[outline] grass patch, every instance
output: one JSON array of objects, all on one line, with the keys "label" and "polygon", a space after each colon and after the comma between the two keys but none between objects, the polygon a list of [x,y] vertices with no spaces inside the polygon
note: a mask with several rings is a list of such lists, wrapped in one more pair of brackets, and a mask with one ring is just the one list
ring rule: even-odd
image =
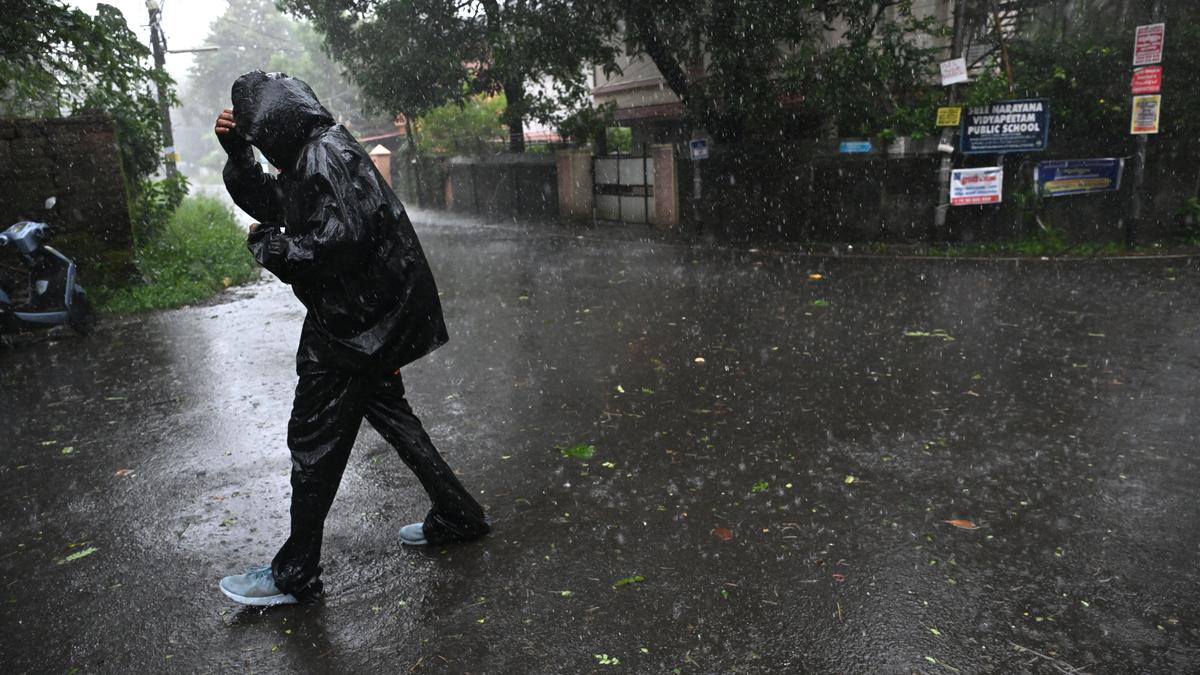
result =
[{"label": "grass patch", "polygon": [[107,312],[133,312],[174,307],[203,300],[231,285],[244,283],[258,277],[258,269],[245,244],[246,233],[237,223],[233,212],[215,197],[195,196],[183,200],[162,229],[136,251],[137,265],[145,283],[119,288],[99,288],[88,293],[95,297],[97,306]]},{"label": "grass patch", "polygon": [[[929,254],[951,257],[979,256],[1056,257],[1062,256],[1083,257],[1114,256],[1126,254],[1131,251],[1118,242],[1084,242],[1073,244],[1066,241],[1062,234],[1053,229],[1044,229],[1033,235],[1016,240],[967,245],[955,245],[931,248]],[[1139,245],[1133,252],[1148,252],[1151,248]]]}]

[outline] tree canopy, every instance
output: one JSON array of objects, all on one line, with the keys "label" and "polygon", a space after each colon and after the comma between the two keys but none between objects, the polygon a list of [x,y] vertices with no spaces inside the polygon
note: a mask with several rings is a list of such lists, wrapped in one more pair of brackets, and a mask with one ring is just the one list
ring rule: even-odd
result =
[{"label": "tree canopy", "polygon": [[280,5],[294,14],[311,19],[323,36],[328,49],[343,63],[374,109],[416,118],[447,102],[460,102],[476,94],[505,94],[504,120],[509,129],[510,151],[523,151],[523,122],[527,119],[550,120],[558,111],[584,105],[590,91],[585,69],[587,64],[610,62],[615,49],[599,19],[600,7],[569,0],[361,0],[349,4],[339,0],[281,0]]},{"label": "tree canopy", "polygon": [[86,110],[102,110],[112,115],[118,127],[124,173],[131,185],[152,174],[159,166],[163,137],[156,88],[164,88],[169,100],[174,100],[173,82],[167,74],[152,67],[149,48],[140,42],[128,26],[119,9],[100,3],[94,17],[59,0],[12,0],[5,5],[5,14],[22,18],[0,22],[0,115],[54,117]]},{"label": "tree canopy", "polygon": [[690,122],[725,140],[816,133],[820,127],[845,135],[873,134],[890,127],[907,127],[914,107],[928,106],[925,85],[936,51],[925,38],[940,34],[945,28],[932,19],[915,17],[909,0],[715,0],[708,2],[672,0],[647,4],[638,0],[599,0],[610,12],[610,24],[624,26],[624,36],[631,53],[652,59],[670,88],[684,101]]}]

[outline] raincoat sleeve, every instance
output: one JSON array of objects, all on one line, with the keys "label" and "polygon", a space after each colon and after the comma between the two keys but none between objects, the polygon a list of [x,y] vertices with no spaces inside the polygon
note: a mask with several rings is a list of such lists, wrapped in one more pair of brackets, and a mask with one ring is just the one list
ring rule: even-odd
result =
[{"label": "raincoat sleeve", "polygon": [[249,247],[256,260],[283,281],[290,284],[307,277],[325,276],[345,270],[360,262],[369,242],[368,225],[370,218],[356,192],[353,175],[337,148],[318,146],[306,157],[303,182],[298,192],[303,202],[303,221],[295,223],[289,221],[285,232],[274,222],[259,228],[249,236]]},{"label": "raincoat sleeve", "polygon": [[248,145],[241,149],[230,153],[223,171],[223,178],[228,191],[235,204],[257,221],[265,223],[277,223],[283,220],[282,199],[281,194],[275,178],[263,172],[252,151]]}]

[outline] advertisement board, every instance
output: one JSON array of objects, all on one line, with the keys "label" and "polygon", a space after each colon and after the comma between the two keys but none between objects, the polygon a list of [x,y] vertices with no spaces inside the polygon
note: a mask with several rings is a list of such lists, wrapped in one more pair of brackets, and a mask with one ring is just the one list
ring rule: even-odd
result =
[{"label": "advertisement board", "polygon": [[1161,109],[1161,95],[1148,95],[1134,96],[1131,117],[1131,134],[1159,134],[1159,124]]},{"label": "advertisement board", "polygon": [[950,203],[954,206],[992,204],[1001,203],[1003,175],[1003,167],[982,167],[984,168],[957,169],[952,171],[950,187]]},{"label": "advertisement board", "polygon": [[1089,194],[1114,191],[1119,189],[1123,172],[1123,158],[1097,158],[1092,159],[1047,161],[1039,162],[1035,167],[1034,178],[1038,193],[1045,197],[1056,197]]},{"label": "advertisement board", "polygon": [[1163,70],[1161,65],[1151,65],[1134,69],[1131,81],[1131,93],[1136,95],[1139,94],[1150,94],[1157,93],[1161,90],[1162,76]]},{"label": "advertisement board", "polygon": [[936,126],[941,127],[950,127],[957,126],[961,123],[962,107],[952,106],[954,107],[940,107],[937,109]]},{"label": "advertisement board", "polygon": [[943,86],[947,86],[953,84],[968,82],[968,73],[966,61],[964,57],[958,58],[940,62],[941,81]]},{"label": "advertisement board", "polygon": [[1158,63],[1162,61],[1162,57],[1165,34],[1165,23],[1157,23],[1148,25],[1138,26],[1135,33],[1135,46],[1133,60],[1133,66],[1139,66]]}]

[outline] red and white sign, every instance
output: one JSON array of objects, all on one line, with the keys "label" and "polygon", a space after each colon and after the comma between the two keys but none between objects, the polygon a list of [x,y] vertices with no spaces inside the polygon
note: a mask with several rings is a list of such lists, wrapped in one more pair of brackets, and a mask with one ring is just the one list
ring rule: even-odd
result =
[{"label": "red and white sign", "polygon": [[1140,26],[1136,29],[1135,46],[1133,61],[1133,66],[1140,66],[1158,63],[1162,61],[1165,27],[1164,23],[1153,24]]},{"label": "red and white sign", "polygon": [[992,204],[1001,202],[1003,171],[1002,167],[983,167],[985,168],[957,169],[952,172],[950,188],[950,203],[954,206]]},{"label": "red and white sign", "polygon": [[1161,65],[1154,65],[1137,68],[1133,71],[1131,83],[1131,88],[1132,94],[1148,94],[1159,93],[1161,88],[1163,69]]}]

